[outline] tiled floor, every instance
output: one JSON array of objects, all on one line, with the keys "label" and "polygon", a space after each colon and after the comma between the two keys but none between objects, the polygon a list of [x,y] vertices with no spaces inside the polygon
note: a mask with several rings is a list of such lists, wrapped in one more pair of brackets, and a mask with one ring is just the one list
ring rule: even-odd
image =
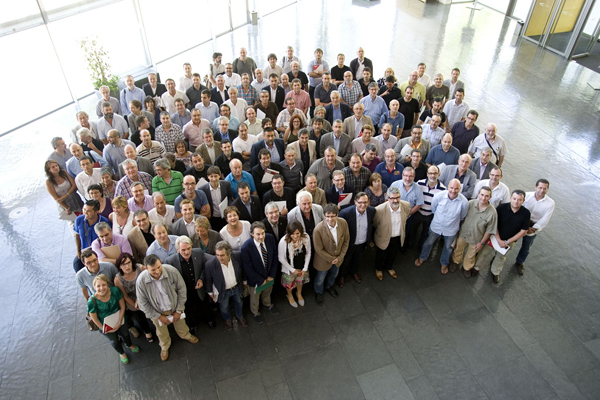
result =
[{"label": "tiled floor", "polygon": [[[266,316],[267,323],[226,333],[221,322],[217,330],[202,329],[197,346],[174,339],[169,362],[160,362],[158,345],[137,341],[142,349],[125,367],[105,339],[84,329],[84,305],[72,271],[73,239],[65,224],[57,219],[55,205],[45,190],[42,169],[51,136],[65,135],[74,122],[72,106],[0,139],[2,187],[0,194],[0,280],[0,398],[21,399],[117,398],[126,399],[461,399],[600,399],[600,254],[595,237],[599,236],[600,215],[594,204],[599,197],[600,155],[598,97],[586,82],[600,80],[600,76],[575,63],[568,62],[527,42],[512,43],[515,23],[488,9],[471,13],[464,5],[444,6],[434,2],[425,5],[415,0],[363,2],[305,0],[265,18],[258,27],[246,26],[216,40],[214,48],[230,56],[243,44],[261,65],[269,52],[282,53],[288,43],[294,45],[304,62],[308,62],[315,47],[322,47],[330,64],[338,52],[345,52],[348,63],[359,45],[375,63],[376,79],[389,64],[402,80],[421,61],[427,62],[429,75],[460,67],[466,86],[466,101],[481,114],[478,125],[496,121],[509,149],[504,168],[504,182],[511,188],[532,190],[537,177],[550,179],[550,194],[558,204],[551,223],[535,242],[523,278],[507,267],[498,286],[492,283],[487,271],[468,280],[458,273],[442,276],[439,272],[439,249],[422,268],[414,267],[415,252],[398,258],[398,279],[375,280],[371,257],[366,257],[360,271],[365,277],[363,284],[350,283],[340,290],[340,298],[325,297],[325,306],[317,307],[308,288],[306,307],[292,310],[283,298],[275,299],[282,312],[278,317]],[[184,58],[212,52],[209,45],[158,66],[162,76],[177,70]],[[85,109],[91,109],[94,99],[82,102]],[[22,207],[26,208],[18,219],[14,215]]]}]

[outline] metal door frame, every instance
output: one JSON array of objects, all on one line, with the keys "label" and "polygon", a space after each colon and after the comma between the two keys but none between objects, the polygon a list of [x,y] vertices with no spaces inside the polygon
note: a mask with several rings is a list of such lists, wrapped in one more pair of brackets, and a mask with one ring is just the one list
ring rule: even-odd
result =
[{"label": "metal door frame", "polygon": [[577,39],[569,53],[569,59],[573,59],[585,57],[589,55],[597,44],[597,42],[600,36],[600,18],[595,28],[594,32],[592,36],[593,40],[592,41],[593,45],[592,46],[587,53],[578,55],[573,54],[575,51],[583,33],[583,29],[589,18],[592,7],[596,4],[596,0],[592,0],[591,4],[586,13],[586,17],[581,26],[581,30],[577,36]]}]

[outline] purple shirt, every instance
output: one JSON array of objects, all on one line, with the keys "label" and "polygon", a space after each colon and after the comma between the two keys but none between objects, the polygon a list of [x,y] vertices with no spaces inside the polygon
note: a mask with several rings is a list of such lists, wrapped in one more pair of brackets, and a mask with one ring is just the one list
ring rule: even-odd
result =
[{"label": "purple shirt", "polygon": [[144,203],[142,207],[139,207],[135,201],[134,197],[129,198],[127,201],[129,210],[133,213],[140,209],[143,209],[147,211],[147,212],[154,208],[155,208],[153,204],[152,196],[148,195],[145,195],[145,198]]},{"label": "purple shirt", "polygon": [[[113,233],[113,239],[111,245],[115,245],[119,246],[121,253],[125,253],[132,254],[132,250],[130,245],[127,239],[122,235]],[[106,257],[100,248],[104,247],[108,247],[98,238],[92,242],[92,250],[96,253],[99,260],[101,260]]]}]

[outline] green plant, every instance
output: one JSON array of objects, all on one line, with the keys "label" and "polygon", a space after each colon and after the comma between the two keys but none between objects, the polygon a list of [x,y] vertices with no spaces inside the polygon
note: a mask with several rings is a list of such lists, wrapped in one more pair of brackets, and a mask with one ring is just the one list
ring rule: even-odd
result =
[{"label": "green plant", "polygon": [[118,86],[119,76],[111,74],[111,67],[108,61],[110,57],[108,53],[98,41],[96,36],[86,37],[79,41],[80,48],[84,51],[88,69],[90,73],[90,77],[95,89],[97,89],[101,86],[105,85],[109,87],[112,92],[118,92]]}]

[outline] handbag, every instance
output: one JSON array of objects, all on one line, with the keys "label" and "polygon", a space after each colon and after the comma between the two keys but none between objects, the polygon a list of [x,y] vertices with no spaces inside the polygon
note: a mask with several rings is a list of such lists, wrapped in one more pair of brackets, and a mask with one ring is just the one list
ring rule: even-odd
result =
[{"label": "handbag", "polygon": [[[87,327],[91,331],[97,331],[100,329],[99,328],[96,324],[92,318],[89,313],[87,313],[85,318]],[[91,298],[97,309],[97,304],[95,298],[92,296]]]}]

